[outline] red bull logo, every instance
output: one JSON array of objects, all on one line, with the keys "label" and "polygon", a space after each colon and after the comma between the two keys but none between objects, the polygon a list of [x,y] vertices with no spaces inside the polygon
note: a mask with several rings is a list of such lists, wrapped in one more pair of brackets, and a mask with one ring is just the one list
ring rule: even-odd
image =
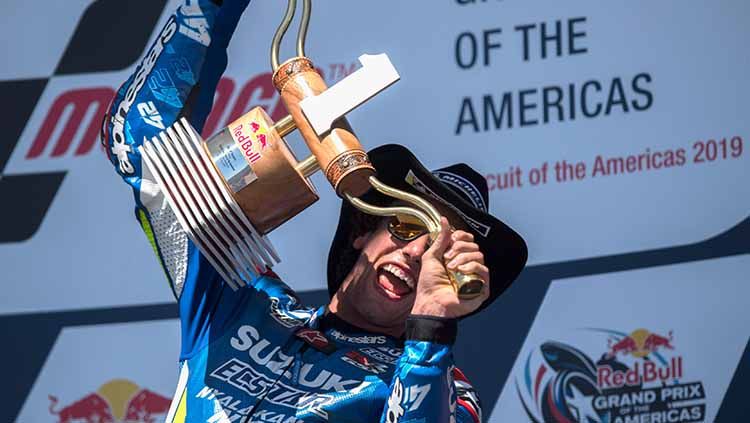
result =
[{"label": "red bull logo", "polygon": [[658,381],[664,383],[673,380],[677,380],[683,378],[683,362],[682,357],[672,357],[668,365],[664,366],[658,366],[653,361],[635,362],[632,368],[625,370],[618,370],[608,365],[601,365],[597,367],[597,385],[602,388],[618,388],[626,385],[631,386],[638,386]]},{"label": "red bull logo", "polygon": [[706,391],[702,381],[689,379],[690,368],[685,365],[685,358],[679,351],[682,346],[674,344],[672,330],[665,335],[640,328],[628,333],[619,329],[589,328],[585,331],[576,330],[571,337],[585,339],[585,349],[578,349],[579,345],[557,340],[548,340],[529,351],[516,379],[516,389],[529,420],[536,422],[682,423],[709,421],[706,417]]},{"label": "red bull logo", "polygon": [[645,359],[641,362],[637,360],[628,370],[619,370],[607,365],[601,365],[597,367],[597,385],[604,388],[628,386],[638,386],[642,384],[660,381],[664,382],[679,379],[683,377],[682,357],[678,356],[672,357],[669,362],[664,361],[659,365],[648,357],[657,353],[663,349],[674,350],[672,343],[673,335],[671,330],[666,337],[642,328],[635,330],[619,339],[610,338],[608,342],[608,351],[603,357],[608,360],[614,359],[619,355],[629,356],[635,359]]},{"label": "red bull logo", "polygon": [[97,390],[68,405],[60,407],[58,398],[50,395],[50,413],[58,418],[58,423],[153,423],[164,420],[170,407],[171,399],[149,390],[142,388],[130,381],[122,379],[117,379],[106,383]]},{"label": "red bull logo", "polygon": [[609,339],[609,350],[606,355],[608,359],[615,358],[618,354],[631,355],[637,358],[642,358],[656,352],[662,348],[673,350],[674,348],[671,343],[673,338],[672,331],[670,331],[667,337],[662,336],[644,329],[636,329],[636,330],[618,340]]},{"label": "red bull logo", "polygon": [[267,147],[268,141],[267,137],[268,129],[264,124],[253,121],[248,122],[241,122],[232,127],[231,132],[233,138],[240,147],[249,163],[253,164],[262,157],[262,151]]}]

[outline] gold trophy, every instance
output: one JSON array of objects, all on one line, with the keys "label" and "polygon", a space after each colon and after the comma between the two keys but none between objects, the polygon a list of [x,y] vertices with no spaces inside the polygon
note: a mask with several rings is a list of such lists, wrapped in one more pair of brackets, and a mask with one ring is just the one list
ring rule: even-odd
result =
[{"label": "gold trophy", "polygon": [[[303,13],[296,43],[297,56],[279,64],[280,43],[295,14],[296,0],[288,0],[286,13],[274,36],[271,49],[272,80],[290,114],[275,123],[261,107],[254,108],[205,141],[184,118],[140,146],[144,163],[159,185],[186,233],[232,288],[236,289],[281,259],[265,235],[312,204],[319,198],[309,177],[320,169],[339,196],[349,201],[362,212],[374,215],[395,217],[403,228],[426,228],[433,240],[440,231],[440,214],[430,203],[418,196],[387,186],[377,179],[375,170],[345,117],[347,113],[399,80],[399,75],[385,54],[360,56],[361,68],[329,88],[305,54],[305,40],[311,12],[311,0],[303,0]],[[468,299],[478,296],[484,284],[478,275],[447,271],[459,297]],[[377,207],[358,199],[371,188],[413,206]],[[283,137],[297,129],[312,154],[303,160],[298,160]]]}]

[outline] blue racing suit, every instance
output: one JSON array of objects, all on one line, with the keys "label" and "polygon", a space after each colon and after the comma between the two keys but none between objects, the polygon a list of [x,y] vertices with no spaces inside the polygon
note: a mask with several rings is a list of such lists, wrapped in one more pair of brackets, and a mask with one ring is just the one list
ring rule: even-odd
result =
[{"label": "blue racing suit", "polygon": [[136,217],[150,241],[179,304],[182,337],[179,382],[167,421],[172,422],[396,422],[480,422],[481,410],[476,394],[453,362],[451,347],[455,334],[455,323],[416,317],[408,319],[405,338],[401,339],[363,331],[326,312],[326,306],[314,309],[301,306],[293,290],[271,272],[255,276],[248,285],[235,292],[222,279],[186,235],[147,168],[142,164],[137,147],[184,115],[199,133],[210,110],[218,81],[226,66],[226,47],[248,0],[184,0],[162,29],[132,76],[121,86],[103,121],[102,141],[118,173],[134,189]]}]

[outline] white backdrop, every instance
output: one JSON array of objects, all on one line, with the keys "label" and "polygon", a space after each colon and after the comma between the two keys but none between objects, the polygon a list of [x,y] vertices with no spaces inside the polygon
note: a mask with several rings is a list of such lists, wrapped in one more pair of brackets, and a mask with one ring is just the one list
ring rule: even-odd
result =
[{"label": "white backdrop", "polygon": [[[387,52],[403,79],[349,116],[352,124],[366,148],[393,141],[409,145],[428,166],[436,168],[463,160],[487,176],[491,189],[491,210],[524,235],[530,247],[529,264],[555,262],[692,243],[720,233],[747,217],[750,201],[748,178],[748,152],[732,149],[732,137],[745,143],[750,124],[741,110],[750,90],[745,42],[750,31],[741,18],[750,12],[747,3],[663,2],[604,3],[592,1],[560,2],[482,2],[462,6],[455,2],[316,2],[307,51],[332,84],[364,53]],[[14,312],[133,304],[169,300],[154,258],[132,216],[129,194],[96,149],[86,156],[25,158],[54,98],[72,88],[107,86],[116,88],[133,70],[123,72],[55,77],[47,87],[3,173],[10,175],[56,170],[70,170],[38,233],[26,243],[0,245],[0,259],[14,288],[0,300],[0,312]],[[322,178],[315,178],[322,200],[270,236],[284,257],[277,270],[301,289],[323,288],[325,257],[337,218],[338,201]],[[87,2],[78,1],[39,16],[31,5],[16,9],[2,30],[26,35],[23,49],[45,54],[23,55],[19,44],[4,43],[3,57],[22,57],[20,61],[6,61],[0,74],[7,79],[47,73],[61,54],[65,39]],[[225,123],[241,88],[253,77],[268,70],[268,47],[283,5],[256,1],[246,11],[230,48],[230,61],[226,74],[236,85],[221,123]],[[594,175],[597,161],[681,149],[685,164],[667,168]],[[558,182],[555,163],[584,163],[583,178]],[[547,59],[541,59],[541,23],[545,23],[548,38],[559,22],[562,56],[556,56],[557,40],[547,41]],[[520,187],[497,189],[498,179],[511,168],[520,168]],[[511,128],[505,115],[496,130],[490,107],[499,114],[505,93],[510,93]],[[718,141],[716,160],[709,162],[697,142]],[[560,109],[551,105],[544,124],[544,87],[557,86],[562,91],[546,90],[549,104],[561,93]],[[603,108],[598,117],[586,118],[581,103],[583,85],[596,80],[586,88],[588,113]],[[46,30],[43,38],[23,24],[32,17]],[[532,173],[541,181],[541,166],[547,163],[546,183],[530,184]],[[488,49],[489,66],[484,66],[484,31],[489,44],[502,46]],[[269,101],[257,97],[251,97],[251,105],[275,105],[277,96]],[[529,60],[524,60],[523,26],[537,25],[526,30]],[[476,65],[465,70],[473,55],[471,36],[477,43]],[[585,52],[569,55],[569,27],[573,28],[573,49]],[[570,108],[570,85],[574,86],[576,106]],[[300,155],[305,146],[292,141]],[[45,266],[34,265],[44,256]],[[493,100],[486,108],[485,95]]]},{"label": "white backdrop", "polygon": [[[696,243],[722,233],[746,218],[750,209],[749,123],[745,103],[750,94],[748,41],[750,4],[743,1],[704,2],[699,0],[607,2],[589,0],[561,1],[360,1],[330,0],[315,2],[307,50],[330,86],[352,70],[360,53],[388,53],[402,80],[348,116],[362,143],[369,148],[394,141],[409,146],[431,169],[466,161],[488,178],[492,211],[525,237],[529,245],[529,265],[552,263]],[[50,79],[0,177],[67,170],[66,177],[38,231],[25,242],[0,244],[1,280],[5,289],[0,299],[0,315],[172,302],[161,270],[133,215],[131,192],[118,178],[97,145],[89,154],[50,154],[72,109],[65,110],[43,154],[30,159],[28,154],[56,99],[72,90],[105,87],[115,90],[135,68],[120,71],[60,76]],[[0,44],[0,80],[16,80],[50,76],[90,0],[11,2],[0,17],[0,33],[8,42]],[[321,176],[314,176],[321,200],[269,236],[283,257],[277,271],[299,291],[325,287],[325,259],[338,216],[339,202]],[[235,84],[218,125],[225,126],[244,86],[256,76],[269,71],[268,52],[271,38],[283,12],[284,2],[254,0],[243,17],[230,48],[226,78]],[[42,403],[58,377],[46,375],[61,350],[70,358],[72,331],[61,338],[33,393]],[[244,111],[259,104],[274,109],[279,97],[264,98],[254,90]],[[726,279],[746,280],[747,260],[726,268]],[[99,119],[90,108],[71,145],[78,146],[90,119]],[[151,39],[177,4],[170,0]],[[295,134],[289,137],[299,156],[304,152],[302,141]],[[174,334],[174,325],[156,326],[148,330]],[[664,285],[680,280],[679,272],[662,276]],[[293,34],[291,30],[282,57],[291,56]],[[570,175],[559,174],[563,160],[572,165]],[[87,392],[83,387],[69,398],[80,398]],[[174,373],[167,371],[162,380],[174,381]],[[47,409],[36,409],[46,419],[50,418]],[[102,383],[118,376],[102,375]],[[636,327],[623,320],[622,328]]]}]

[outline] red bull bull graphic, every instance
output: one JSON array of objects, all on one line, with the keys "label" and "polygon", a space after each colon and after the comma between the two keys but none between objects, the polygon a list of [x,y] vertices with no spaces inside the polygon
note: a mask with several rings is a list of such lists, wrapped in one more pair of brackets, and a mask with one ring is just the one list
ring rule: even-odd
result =
[{"label": "red bull bull graphic", "polygon": [[638,329],[627,335],[613,334],[609,339],[608,343],[609,347],[608,357],[611,358],[619,354],[631,354],[636,357],[644,357],[651,353],[655,353],[662,348],[673,350],[674,348],[671,343],[673,336],[671,330],[667,337],[662,336],[644,329]]},{"label": "red bull bull graphic", "polygon": [[[614,330],[595,328],[582,331],[588,336],[602,339],[602,347],[606,339],[606,348],[585,352],[567,343],[548,340],[527,354],[522,374],[516,378],[516,389],[526,414],[533,423],[683,423],[706,421],[705,391],[702,381],[685,382],[686,370],[683,357],[675,347],[672,330],[666,336],[644,329],[638,329],[628,333]],[[596,361],[590,357],[598,357]]]},{"label": "red bull bull graphic", "polygon": [[58,400],[55,396],[49,395],[51,403],[49,409],[51,414],[58,416],[58,422],[63,423],[83,422],[90,423],[88,422],[114,423],[115,419],[112,415],[110,406],[107,400],[98,394],[92,393],[73,403],[56,410],[58,404]]},{"label": "red bull bull graphic", "polygon": [[152,423],[164,421],[170,406],[171,398],[163,396],[150,390],[142,388],[129,380],[121,379],[115,379],[104,384],[95,392],[87,395],[67,405],[60,406],[58,398],[52,395],[49,396],[50,402],[49,410],[52,415],[57,417],[57,423]]}]

